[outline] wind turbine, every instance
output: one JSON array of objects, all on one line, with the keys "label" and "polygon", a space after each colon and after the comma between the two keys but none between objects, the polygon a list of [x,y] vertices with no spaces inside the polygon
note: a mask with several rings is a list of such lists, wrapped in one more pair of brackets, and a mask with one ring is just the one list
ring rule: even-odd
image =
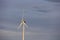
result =
[{"label": "wind turbine", "polygon": [[18,25],[18,30],[21,26],[22,28],[22,40],[24,40],[25,36],[24,38],[25,34],[25,27],[28,27],[24,18],[24,11],[23,9],[23,14],[21,22],[19,26]]}]

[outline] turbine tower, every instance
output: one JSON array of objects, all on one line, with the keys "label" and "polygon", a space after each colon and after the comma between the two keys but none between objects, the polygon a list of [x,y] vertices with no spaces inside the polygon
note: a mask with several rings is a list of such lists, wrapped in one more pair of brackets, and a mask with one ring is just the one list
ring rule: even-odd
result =
[{"label": "turbine tower", "polygon": [[21,22],[18,28],[18,30],[21,26],[22,28],[22,40],[24,40],[25,36],[24,38],[25,32],[25,27],[28,27],[24,18],[24,11],[23,9],[23,14]]}]

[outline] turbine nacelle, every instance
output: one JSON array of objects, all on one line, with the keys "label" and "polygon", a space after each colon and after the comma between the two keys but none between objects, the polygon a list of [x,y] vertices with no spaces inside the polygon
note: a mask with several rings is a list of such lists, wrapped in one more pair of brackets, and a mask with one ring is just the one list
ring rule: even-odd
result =
[{"label": "turbine nacelle", "polygon": [[23,17],[20,24],[18,27],[19,30],[20,27],[24,27],[23,26],[28,28],[28,27],[25,20],[24,19]]},{"label": "turbine nacelle", "polygon": [[23,24],[25,24],[26,22],[23,18],[21,22]]}]

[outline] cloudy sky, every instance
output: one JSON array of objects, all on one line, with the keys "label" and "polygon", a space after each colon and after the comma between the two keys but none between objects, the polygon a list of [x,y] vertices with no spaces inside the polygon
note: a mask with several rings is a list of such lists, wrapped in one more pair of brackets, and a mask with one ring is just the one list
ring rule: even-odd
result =
[{"label": "cloudy sky", "polygon": [[23,8],[24,10],[24,17],[26,21],[26,23],[28,26],[29,27],[25,29],[26,33],[25,31],[25,40],[60,40],[60,30],[59,32],[60,28],[60,0],[0,0],[0,40],[22,40],[21,32],[21,30],[22,32],[21,27],[18,31],[17,28],[18,27],[20,22],[21,22],[22,15],[23,13]]}]

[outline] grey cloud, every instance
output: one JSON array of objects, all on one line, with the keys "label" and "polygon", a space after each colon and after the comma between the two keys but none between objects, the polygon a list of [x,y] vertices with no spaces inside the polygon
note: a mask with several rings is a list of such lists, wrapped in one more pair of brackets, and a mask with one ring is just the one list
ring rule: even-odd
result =
[{"label": "grey cloud", "polygon": [[60,3],[56,3],[58,4],[55,4],[53,5],[59,8],[60,8]]},{"label": "grey cloud", "polygon": [[5,27],[0,25],[0,29],[5,29]]},{"label": "grey cloud", "polygon": [[56,2],[60,2],[60,0],[47,0],[45,1]]},{"label": "grey cloud", "polygon": [[7,4],[6,6],[6,1],[4,0],[0,0],[0,7],[1,9],[0,10],[6,8]]},{"label": "grey cloud", "polygon": [[41,12],[49,12],[45,9],[43,9],[39,7],[32,7],[37,10],[34,11]]},{"label": "grey cloud", "polygon": [[38,12],[47,12],[49,11],[43,10],[35,10]]},{"label": "grey cloud", "polygon": [[41,12],[43,14],[47,13],[51,11],[51,9],[50,4],[48,7],[47,5],[49,4],[41,4],[43,5],[38,6],[40,5],[32,7],[34,8],[34,11],[38,12],[36,13]]}]

